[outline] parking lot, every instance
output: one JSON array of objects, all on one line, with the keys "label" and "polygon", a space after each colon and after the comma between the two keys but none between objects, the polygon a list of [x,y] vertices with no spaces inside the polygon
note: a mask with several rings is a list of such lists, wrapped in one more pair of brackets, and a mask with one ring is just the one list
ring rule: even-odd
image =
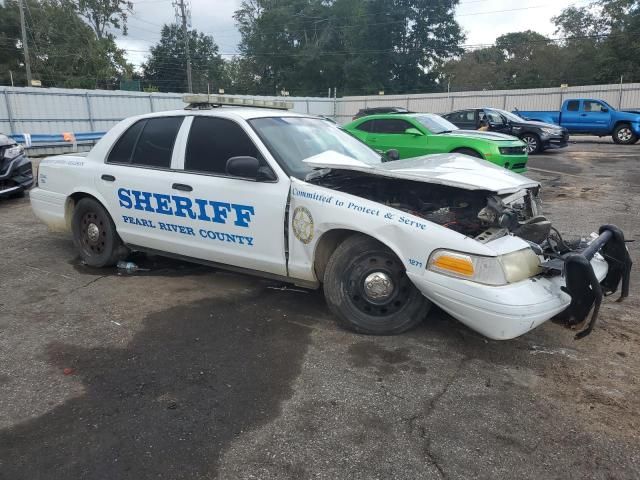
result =
[{"label": "parking lot", "polygon": [[[617,304],[617,294],[605,301],[594,333],[581,341],[573,340],[574,332],[552,321],[516,340],[501,342],[486,340],[435,307],[419,328],[396,337],[368,337],[339,329],[327,309],[321,292],[157,257],[139,257],[134,260],[146,270],[126,275],[114,270],[93,270],[79,263],[69,235],[50,232],[32,215],[27,198],[0,201],[0,243],[3,260],[0,272],[0,479],[241,478],[275,479],[550,478],[640,479],[640,298],[637,293],[640,280],[635,244],[629,244],[634,260],[631,297]],[[579,139],[567,148],[529,158],[529,176],[542,182],[545,213],[565,235],[587,235],[606,222],[621,226],[629,240],[640,239],[640,146],[613,145],[608,139]]]}]

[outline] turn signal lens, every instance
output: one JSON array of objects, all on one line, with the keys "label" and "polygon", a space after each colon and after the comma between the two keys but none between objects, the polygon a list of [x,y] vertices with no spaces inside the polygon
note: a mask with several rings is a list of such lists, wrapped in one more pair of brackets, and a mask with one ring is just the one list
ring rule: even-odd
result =
[{"label": "turn signal lens", "polygon": [[469,256],[451,253],[443,253],[435,257],[431,265],[439,270],[448,271],[455,274],[471,277],[474,273],[474,268],[472,260]]}]

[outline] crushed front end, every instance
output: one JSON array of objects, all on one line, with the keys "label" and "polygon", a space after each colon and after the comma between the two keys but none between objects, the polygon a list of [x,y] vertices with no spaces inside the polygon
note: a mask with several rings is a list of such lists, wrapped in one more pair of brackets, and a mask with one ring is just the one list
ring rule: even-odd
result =
[{"label": "crushed front end", "polygon": [[[333,189],[362,197],[411,214],[455,231],[494,250],[505,270],[502,278],[487,276],[481,279],[466,276],[464,262],[481,267],[483,257],[444,249],[432,252],[427,263],[427,271],[421,274],[407,273],[415,285],[429,298],[468,326],[491,338],[506,339],[523,334],[554,316],[572,327],[586,321],[592,311],[590,320],[576,338],[582,338],[591,332],[596,321],[603,296],[610,294],[621,288],[621,298],[628,296],[631,262],[622,231],[611,225],[602,226],[597,234],[571,241],[565,240],[560,233],[542,213],[538,186],[501,194],[483,189],[467,189],[445,185],[387,178],[350,171],[335,171],[311,181]],[[443,263],[450,262],[442,268],[437,266],[439,251],[445,252]],[[461,268],[458,275],[452,268]]]}]

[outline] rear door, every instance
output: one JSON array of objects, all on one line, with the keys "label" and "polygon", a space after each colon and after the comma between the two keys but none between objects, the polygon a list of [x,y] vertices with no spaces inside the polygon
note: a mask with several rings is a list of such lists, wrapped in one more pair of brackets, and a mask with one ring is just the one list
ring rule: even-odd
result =
[{"label": "rear door", "polygon": [[444,116],[446,119],[461,129],[470,130],[474,130],[478,128],[478,112],[472,108],[468,110],[460,110]]},{"label": "rear door", "polygon": [[144,119],[138,121],[130,126],[114,144],[105,161],[97,173],[95,180],[97,189],[102,195],[119,234],[125,243],[175,253],[180,252],[180,238],[168,234],[160,228],[160,223],[167,220],[166,213],[170,208],[173,178],[171,170],[175,162],[174,147],[185,118],[184,116],[170,116]]},{"label": "rear door", "polygon": [[571,131],[581,131],[584,127],[581,123],[581,113],[585,113],[581,111],[581,101],[577,99],[573,100],[567,100],[565,107],[561,113],[561,125],[567,128]]},{"label": "rear door", "polygon": [[414,157],[427,154],[426,148],[427,138],[425,135],[414,135],[405,133],[407,129],[412,128],[420,130],[411,123],[403,119],[395,118],[386,118],[384,119],[376,119],[373,125],[373,131],[367,134],[367,144],[374,148],[382,153],[386,152],[391,149],[397,149],[401,159]]}]

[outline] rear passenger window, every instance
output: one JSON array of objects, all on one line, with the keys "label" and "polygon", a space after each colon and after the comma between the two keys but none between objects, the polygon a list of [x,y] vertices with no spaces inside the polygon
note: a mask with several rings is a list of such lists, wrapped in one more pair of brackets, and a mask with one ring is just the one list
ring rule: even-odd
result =
[{"label": "rear passenger window", "polygon": [[177,134],[184,117],[163,117],[149,119],[148,118],[136,145],[131,163],[135,165],[156,167],[163,168],[170,168],[173,148]]},{"label": "rear passenger window", "polygon": [[130,127],[119,139],[110,153],[107,162],[112,163],[122,163],[161,168],[170,168],[173,147],[179,129],[184,117],[164,117],[140,120]]},{"label": "rear passenger window", "polygon": [[366,132],[372,132],[373,130],[372,125],[373,127],[374,120],[370,120],[362,123],[358,126],[355,128],[358,130]]},{"label": "rear passenger window", "polygon": [[124,133],[116,143],[114,147],[111,151],[107,160],[108,163],[130,163],[133,151],[139,136],[147,120],[143,120],[135,123]]},{"label": "rear passenger window", "polygon": [[227,119],[207,117],[196,117],[192,124],[187,145],[184,170],[226,175],[226,166],[228,159],[237,156],[248,156],[260,159],[258,150],[244,130],[236,123]]},{"label": "rear passenger window", "polygon": [[572,100],[567,103],[567,110],[570,111],[578,111],[579,109],[579,100]]}]

